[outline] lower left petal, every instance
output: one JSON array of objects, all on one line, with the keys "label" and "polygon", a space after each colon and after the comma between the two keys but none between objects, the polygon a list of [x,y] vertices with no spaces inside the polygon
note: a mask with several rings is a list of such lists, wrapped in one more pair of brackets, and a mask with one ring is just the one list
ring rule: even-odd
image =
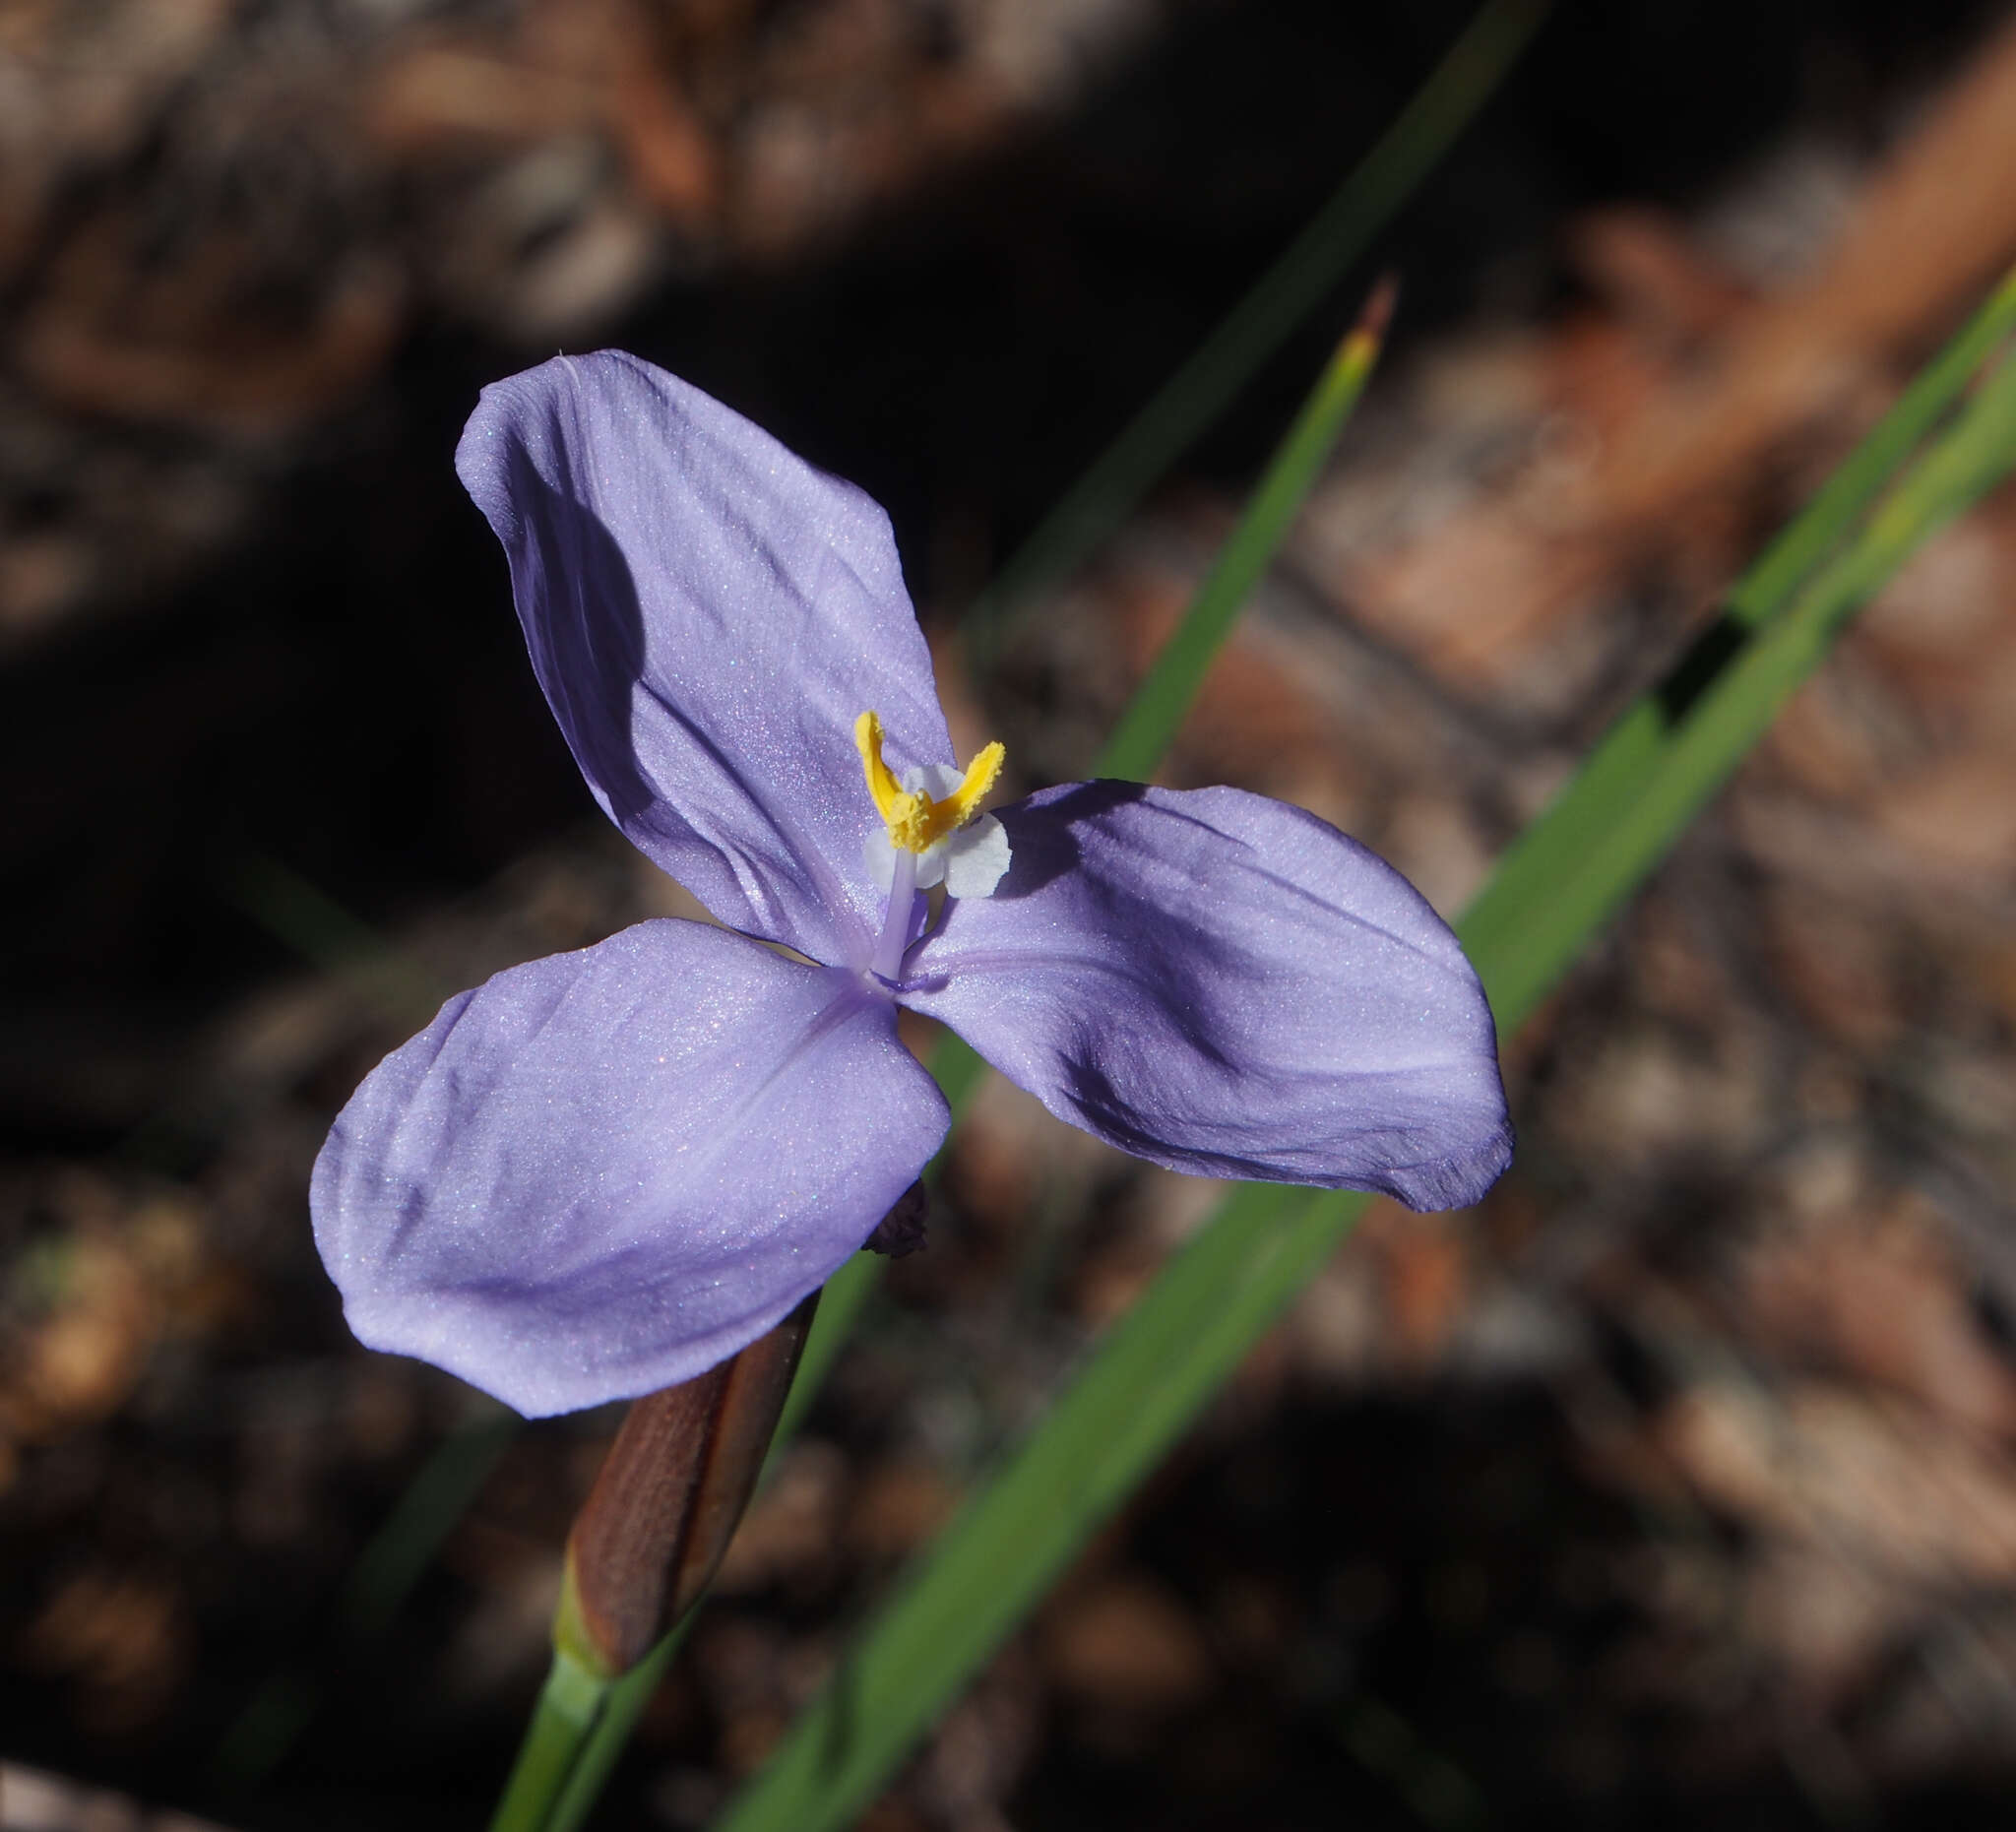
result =
[{"label": "lower left petal", "polygon": [[520,966],[448,1002],[431,1025],[368,1076],[337,1121],[316,1166],[311,1197],[318,1244],[355,1334],[370,1347],[429,1359],[534,1418],[637,1396],[690,1378],[766,1333],[850,1255],[914,1179],[945,1134],[948,1110],[933,1081],[896,1038],[893,1008],[844,974],[789,961],[739,935],[688,921],[644,922],[593,948]]}]

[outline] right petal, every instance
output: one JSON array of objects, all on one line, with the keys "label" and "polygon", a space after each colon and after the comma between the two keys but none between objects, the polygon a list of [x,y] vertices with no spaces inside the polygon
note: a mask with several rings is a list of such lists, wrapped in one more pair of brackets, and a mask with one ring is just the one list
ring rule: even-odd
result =
[{"label": "right petal", "polygon": [[876,819],[853,741],[854,720],[865,710],[881,716],[896,768],[948,762],[951,745],[886,514],[858,489],[815,470],[761,429],[697,389],[624,352],[554,359],[486,388],[457,450],[458,473],[508,552],[515,600],[537,678],[592,791],[627,837],[729,926],[788,944],[830,965],[866,965],[884,909],[861,865],[862,839]]},{"label": "right petal", "polygon": [[667,918],[641,924],[587,950],[531,962],[450,1000],[430,1026],[374,1069],[339,1117],[316,1165],[310,1197],[318,1246],[360,1342],[434,1362],[534,1418],[637,1396],[691,1378],[767,1332],[857,1249],[942,1141],[949,1115],[934,1082],[896,1038],[893,1007],[842,973],[793,963],[735,933]]},{"label": "right petal", "polygon": [[1383,860],[1304,810],[1230,788],[1181,791],[1107,782],[1061,786],[1000,810],[1013,860],[991,897],[950,899],[935,932],[909,953],[903,1002],[944,1023],[1055,1114],[1113,1145],[1179,1171],[1382,1191],[1420,1210],[1477,1202],[1508,1163],[1512,1146],[1487,997],[1453,933],[1416,890]]}]

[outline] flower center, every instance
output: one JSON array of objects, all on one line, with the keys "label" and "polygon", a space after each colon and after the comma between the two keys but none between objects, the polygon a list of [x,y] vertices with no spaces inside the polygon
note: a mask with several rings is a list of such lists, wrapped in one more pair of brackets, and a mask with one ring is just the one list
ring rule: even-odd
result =
[{"label": "flower center", "polygon": [[876,712],[866,710],[857,717],[854,733],[870,794],[887,828],[890,843],[896,850],[919,855],[975,818],[1001,772],[1006,749],[998,740],[988,744],[970,762],[960,783],[943,798],[934,798],[926,790],[906,790],[883,759],[883,727]]}]

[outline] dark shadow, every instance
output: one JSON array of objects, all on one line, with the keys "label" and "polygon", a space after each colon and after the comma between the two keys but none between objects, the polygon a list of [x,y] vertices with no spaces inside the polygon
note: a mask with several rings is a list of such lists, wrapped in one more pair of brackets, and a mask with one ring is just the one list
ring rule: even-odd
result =
[{"label": "dark shadow", "polygon": [[[1844,1824],[1963,1832],[2008,1823],[2009,1787],[1994,1771],[1868,1780],[1871,1797],[1819,1794],[1783,1759],[1754,1690],[1687,1684],[1690,1626],[1660,1584],[1667,1562],[1647,1556],[1648,1506],[1627,1462],[1576,1423],[1604,1389],[1581,1375],[1391,1385],[1342,1395],[1293,1387],[1264,1412],[1228,1412],[1196,1432],[1089,1561],[1078,1597],[1153,1595],[1167,1637],[1194,1660],[1188,1690],[1107,1683],[1052,1693],[1045,1734],[1004,1816],[1058,1832],[1151,1825],[1159,1832],[1283,1832],[1305,1827],[1628,1832],[1834,1832]],[[1796,1703],[1864,1751],[1871,1724],[1926,1702],[1925,1646],[1912,1645],[1843,1708],[1809,1696]],[[1741,1549],[1712,1519],[1674,1512],[1656,1522],[1657,1543],[1720,1569]],[[1970,1617],[1986,1635],[2009,1632],[2007,1603],[1983,1595]]]},{"label": "dark shadow", "polygon": [[1681,724],[1699,700],[1749,642],[1754,633],[1725,610],[1695,638],[1655,691],[1663,719],[1670,726]]},{"label": "dark shadow", "polygon": [[1100,779],[1044,790],[997,812],[1008,835],[1011,851],[1010,868],[991,895],[998,900],[1031,896],[1078,866],[1082,853],[1073,829],[1078,822],[1094,819],[1115,808],[1141,800],[1147,791],[1142,784]]},{"label": "dark shadow", "polygon": [[620,545],[601,523],[583,492],[547,481],[522,444],[511,449],[509,492],[519,514],[538,532],[546,612],[534,646],[536,670],[582,772],[607,795],[619,825],[646,816],[661,800],[657,790],[637,767],[634,726],[635,687],[642,674],[646,642],[636,582]]}]

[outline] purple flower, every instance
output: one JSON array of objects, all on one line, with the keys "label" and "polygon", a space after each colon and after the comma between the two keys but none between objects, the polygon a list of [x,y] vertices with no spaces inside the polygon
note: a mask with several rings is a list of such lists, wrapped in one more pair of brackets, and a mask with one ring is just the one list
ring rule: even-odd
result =
[{"label": "purple flower", "polygon": [[460,475],[508,551],[515,600],[538,680],[595,797],[635,846],[695,893],[723,925],[648,920],[589,949],[524,964],[456,998],[368,1077],[335,1123],[312,1179],[317,1242],[360,1341],[433,1361],[535,1417],[641,1394],[689,1378],[762,1335],[844,1263],[918,1174],[948,1128],[944,1098],[896,1035],[899,1004],[941,1020],[1057,1115],[1127,1151],[1183,1172],[1382,1190],[1418,1209],[1474,1202],[1508,1162],[1510,1138],[1485,997],[1451,933],[1404,878],[1305,811],[1230,788],[1182,792],[1102,781],[1051,789],[988,816],[976,812],[1001,762],[998,745],[958,770],[885,515],[693,387],[621,352],[550,361],[486,389],[457,453]]}]

